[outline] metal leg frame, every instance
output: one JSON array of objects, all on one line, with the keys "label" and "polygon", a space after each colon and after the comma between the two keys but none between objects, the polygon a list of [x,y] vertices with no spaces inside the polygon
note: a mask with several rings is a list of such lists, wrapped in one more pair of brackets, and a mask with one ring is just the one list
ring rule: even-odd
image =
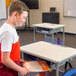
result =
[{"label": "metal leg frame", "polygon": [[52,33],[52,43],[54,43],[54,33]]},{"label": "metal leg frame", "polygon": [[[21,52],[21,57],[24,61],[24,52]],[[20,73],[18,71],[18,76],[20,76]]]},{"label": "metal leg frame", "polygon": [[[36,42],[36,27],[32,27],[34,28],[34,33],[33,31],[34,37],[34,42]],[[63,47],[64,45],[65,41],[65,37],[64,26],[63,28]],[[54,43],[54,32],[52,32],[51,34],[50,32],[50,36],[52,33],[52,43]],[[45,36],[46,38],[46,33]],[[52,29],[52,31],[53,31],[53,30]]]},{"label": "metal leg frame", "polygon": [[24,61],[24,52],[22,52],[22,58]]},{"label": "metal leg frame", "polygon": [[59,66],[60,65],[56,64],[56,76],[59,76]]},{"label": "metal leg frame", "polygon": [[36,29],[35,31],[36,28],[34,26],[34,42],[36,42],[36,35],[35,37]]},{"label": "metal leg frame", "polygon": [[63,28],[63,47],[64,45],[65,41],[65,37],[64,26]]}]

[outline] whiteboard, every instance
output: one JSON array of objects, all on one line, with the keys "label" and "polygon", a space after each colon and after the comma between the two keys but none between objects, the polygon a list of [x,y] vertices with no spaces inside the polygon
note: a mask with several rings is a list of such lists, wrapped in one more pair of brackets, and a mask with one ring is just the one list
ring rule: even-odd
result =
[{"label": "whiteboard", "polygon": [[63,0],[63,9],[64,13],[63,11],[64,16],[69,16],[76,17],[76,0]]},{"label": "whiteboard", "polygon": [[6,13],[7,15],[6,8],[6,2],[5,1],[7,0],[0,0],[0,19],[6,19]]}]

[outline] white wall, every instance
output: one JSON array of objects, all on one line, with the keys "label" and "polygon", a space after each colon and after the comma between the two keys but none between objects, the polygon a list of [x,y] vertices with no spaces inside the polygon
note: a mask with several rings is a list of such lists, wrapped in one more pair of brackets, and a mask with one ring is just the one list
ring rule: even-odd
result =
[{"label": "white wall", "polygon": [[6,19],[7,16],[5,15],[7,15],[6,10],[6,4],[5,0],[0,0],[0,19]]},{"label": "white wall", "polygon": [[5,0],[0,0],[0,27],[1,27],[3,23],[4,23],[7,16],[6,9],[6,4]]},{"label": "white wall", "polygon": [[30,13],[30,23],[32,27],[32,24],[37,23],[41,23],[42,21],[42,12],[50,12],[50,7],[54,6],[55,7],[56,7],[57,12],[61,13],[60,14],[60,24],[62,24],[66,25],[65,31],[69,33],[73,33],[76,34],[76,18],[64,17],[63,14],[63,0],[39,0],[39,9],[37,10],[31,10]]},{"label": "white wall", "polygon": [[4,19],[5,20],[0,20],[0,28],[6,20]]}]

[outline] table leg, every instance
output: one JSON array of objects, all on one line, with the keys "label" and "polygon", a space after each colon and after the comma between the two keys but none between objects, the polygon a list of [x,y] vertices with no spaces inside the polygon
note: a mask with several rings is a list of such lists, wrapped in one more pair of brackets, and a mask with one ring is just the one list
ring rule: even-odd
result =
[{"label": "table leg", "polygon": [[59,76],[59,67],[57,63],[56,66],[56,76]]},{"label": "table leg", "polygon": [[46,34],[43,36],[45,36],[44,41],[46,37]]},{"label": "table leg", "polygon": [[24,61],[24,52],[20,53],[22,54],[22,58]]},{"label": "table leg", "polygon": [[63,28],[63,47],[64,45],[65,41],[65,37],[64,26]]},{"label": "table leg", "polygon": [[52,33],[52,43],[54,43],[54,33]]},{"label": "table leg", "polygon": [[36,35],[36,29],[35,31],[36,28],[34,26],[34,42],[36,42],[36,38],[35,33]]}]

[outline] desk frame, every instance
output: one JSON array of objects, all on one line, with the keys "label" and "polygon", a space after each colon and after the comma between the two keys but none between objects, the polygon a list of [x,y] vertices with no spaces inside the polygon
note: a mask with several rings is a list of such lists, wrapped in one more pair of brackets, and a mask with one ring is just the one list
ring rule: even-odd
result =
[{"label": "desk frame", "polygon": [[[76,56],[76,55],[71,57],[70,57],[67,59],[59,63],[55,63],[54,65],[56,68],[56,76],[59,76],[59,70],[60,72],[59,67],[62,66],[64,63],[65,65],[65,62],[73,60],[71,59]],[[22,58],[24,61],[24,53],[26,52],[22,52]],[[27,53],[30,55],[32,54]],[[35,56],[34,54],[33,56]],[[50,62],[52,62],[51,60]],[[63,62],[63,63],[62,64],[62,62]],[[53,69],[52,68],[52,70],[53,70]]]},{"label": "desk frame", "polygon": [[[29,55],[32,55],[49,61],[55,63],[55,66],[56,66],[56,76],[59,76],[59,67],[63,65],[63,63],[65,63],[66,61],[70,61],[72,58],[76,56],[76,49],[73,49],[73,48],[66,48],[66,47],[62,47],[62,46],[54,45],[54,44],[51,44],[46,42],[36,42],[36,44],[33,43],[34,45],[32,47],[30,47],[30,44],[29,45],[25,45],[25,46],[21,47],[21,50],[22,50],[22,57],[24,59],[24,53],[29,54]],[[53,47],[52,49],[54,49],[53,51],[51,51],[51,53],[54,51],[55,54],[55,48],[57,49],[56,51],[60,49],[60,51],[59,51],[60,52],[60,51],[63,51],[63,53],[61,52],[61,54],[60,54],[61,56],[58,56],[58,54],[55,55],[52,55],[52,56],[56,56],[55,59],[54,58],[50,58],[44,55],[44,56],[42,50],[47,50],[44,48],[45,46],[44,47],[40,45],[43,45],[44,44],[48,46],[47,48],[49,48],[50,46],[49,53],[50,53],[51,47]],[[39,48],[37,51],[36,47],[34,47],[35,45],[38,46],[37,48]],[[69,52],[69,53],[67,57],[67,54],[65,52],[67,51],[67,52]],[[64,55],[65,53],[66,55],[64,56],[64,58],[63,57],[62,54]],[[38,51],[40,52],[41,51],[42,53],[40,53],[38,54]],[[38,45],[36,45],[37,43]],[[40,49],[39,47],[41,47]],[[56,48],[57,46],[58,48]],[[35,48],[36,50],[34,50]],[[62,48],[63,50],[61,50]],[[50,54],[48,54],[50,56]],[[28,49],[30,49],[28,50]],[[33,49],[31,50],[31,49]],[[71,51],[71,50],[73,50]],[[46,51],[46,52],[48,52]],[[43,48],[43,49],[42,48]],[[69,51],[70,51],[70,52]],[[63,53],[64,53],[64,54]],[[61,56],[62,56],[62,57]],[[60,57],[61,57],[61,58]]]},{"label": "desk frame", "polygon": [[[65,42],[65,32],[64,32],[64,26],[63,25],[60,25],[60,27],[52,28],[52,27],[48,28],[46,26],[45,27],[42,27],[43,25],[42,26],[36,26],[36,24],[33,25],[33,29],[34,29],[33,35],[34,35],[34,42],[36,42],[36,31],[37,33],[42,33],[42,32],[37,31],[37,28],[46,28],[46,29],[49,29],[50,31],[49,33],[44,33],[45,34],[45,38],[47,34],[49,34],[52,35],[52,43],[54,43],[54,34],[60,31],[60,30],[56,32],[54,32],[54,30],[62,29],[63,30],[63,37],[62,40],[63,40],[63,46]],[[54,26],[59,25],[57,24],[55,25],[55,24],[53,24]],[[51,23],[50,26],[52,25]],[[45,26],[46,24],[44,24]],[[42,23],[43,24],[43,23]],[[48,24],[48,23],[47,24]],[[38,24],[37,25],[38,25]],[[51,32],[52,31],[52,32]]]}]

